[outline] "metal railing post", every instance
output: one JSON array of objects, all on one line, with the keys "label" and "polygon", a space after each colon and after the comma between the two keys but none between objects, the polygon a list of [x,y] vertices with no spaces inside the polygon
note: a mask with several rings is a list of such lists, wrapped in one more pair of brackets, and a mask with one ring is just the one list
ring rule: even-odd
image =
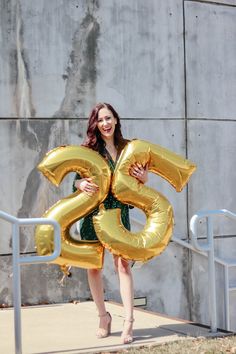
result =
[{"label": "metal railing post", "polygon": [[15,222],[12,226],[12,236],[13,258],[13,294],[14,316],[14,320],[15,342],[15,353],[18,354],[22,354],[22,344],[21,321],[21,282],[20,265],[19,261],[20,255],[20,251],[19,228],[19,224]]},{"label": "metal railing post", "polygon": [[209,285],[209,302],[211,310],[210,312],[211,324],[211,332],[216,334],[217,330],[217,323],[216,296],[216,292],[215,271],[215,267],[214,244],[212,218],[211,216],[207,216],[207,236],[209,248],[208,253],[209,253],[208,262]]},{"label": "metal railing post", "polygon": [[225,307],[225,319],[226,329],[229,330],[230,330],[230,324],[229,307],[229,269],[228,265],[225,265],[224,268],[224,283],[225,281],[224,289]]}]

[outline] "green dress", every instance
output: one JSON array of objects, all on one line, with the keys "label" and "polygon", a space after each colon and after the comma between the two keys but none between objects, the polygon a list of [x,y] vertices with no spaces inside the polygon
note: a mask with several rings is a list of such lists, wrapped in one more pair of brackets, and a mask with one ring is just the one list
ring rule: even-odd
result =
[{"label": "green dress", "polygon": [[[123,224],[126,229],[130,230],[129,207],[129,206],[122,203],[116,199],[110,190],[106,198],[103,202],[105,209],[109,209],[120,208],[121,210],[121,220]],[[94,227],[92,217],[98,214],[99,208],[95,208],[93,212],[88,215],[80,220],[80,235],[82,240],[98,240]],[[100,154],[106,159],[112,173],[114,172],[117,160],[113,161],[108,151],[104,147],[104,151]],[[81,179],[80,174],[76,173],[73,184],[73,192],[76,192],[77,190],[75,186],[75,180]]]}]

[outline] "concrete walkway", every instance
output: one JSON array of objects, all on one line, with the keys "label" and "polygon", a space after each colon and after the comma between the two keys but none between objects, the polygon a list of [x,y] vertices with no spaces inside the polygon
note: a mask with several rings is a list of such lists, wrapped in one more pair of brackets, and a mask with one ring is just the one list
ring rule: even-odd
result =
[{"label": "concrete walkway", "polygon": [[[104,339],[97,339],[95,335],[97,327],[98,321],[96,310],[93,302],[83,302],[75,304],[58,304],[54,305],[26,307],[22,308],[22,338],[23,354],[68,354],[109,352],[128,347],[128,345],[121,345],[120,338],[121,331],[123,324],[123,312],[122,307],[118,304],[107,302],[107,309],[111,314],[113,319],[112,324],[112,335]],[[134,335],[135,340],[131,346],[155,345],[155,344],[201,336],[206,337],[211,336],[209,329],[190,322],[170,318],[157,314],[138,309],[135,309]],[[14,354],[14,328],[13,309],[0,309],[0,354]],[[218,333],[221,335],[226,333]]]}]

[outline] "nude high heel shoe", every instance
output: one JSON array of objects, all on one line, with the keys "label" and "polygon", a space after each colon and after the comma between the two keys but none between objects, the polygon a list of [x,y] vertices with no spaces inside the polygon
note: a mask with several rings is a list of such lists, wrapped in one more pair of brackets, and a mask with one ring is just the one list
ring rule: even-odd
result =
[{"label": "nude high heel shoe", "polygon": [[109,320],[107,324],[107,328],[99,328],[97,332],[97,338],[101,339],[104,338],[108,337],[110,335],[111,331],[111,326],[112,318],[109,312],[104,313],[106,314],[100,315],[99,314],[100,319],[102,317],[109,317]]},{"label": "nude high heel shoe", "polygon": [[[122,333],[121,338],[123,344],[128,344],[132,343],[134,339],[133,338],[133,325],[134,319],[132,318],[130,319],[125,319],[124,322],[124,328]],[[129,325],[125,327],[125,323],[129,323]]]}]

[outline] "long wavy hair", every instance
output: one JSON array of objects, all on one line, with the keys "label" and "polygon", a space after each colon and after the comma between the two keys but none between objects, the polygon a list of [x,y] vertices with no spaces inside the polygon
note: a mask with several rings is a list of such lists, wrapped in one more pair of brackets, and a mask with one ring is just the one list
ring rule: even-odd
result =
[{"label": "long wavy hair", "polygon": [[87,137],[83,145],[88,147],[96,151],[101,152],[103,151],[105,144],[104,140],[102,139],[101,134],[98,128],[97,129],[98,115],[99,111],[103,108],[106,108],[110,110],[117,121],[117,123],[115,127],[114,136],[114,143],[118,150],[122,149],[126,143],[128,141],[124,139],[121,131],[121,127],[120,118],[117,112],[116,111],[110,104],[106,103],[98,103],[92,110],[90,115],[89,118],[87,129]]}]

